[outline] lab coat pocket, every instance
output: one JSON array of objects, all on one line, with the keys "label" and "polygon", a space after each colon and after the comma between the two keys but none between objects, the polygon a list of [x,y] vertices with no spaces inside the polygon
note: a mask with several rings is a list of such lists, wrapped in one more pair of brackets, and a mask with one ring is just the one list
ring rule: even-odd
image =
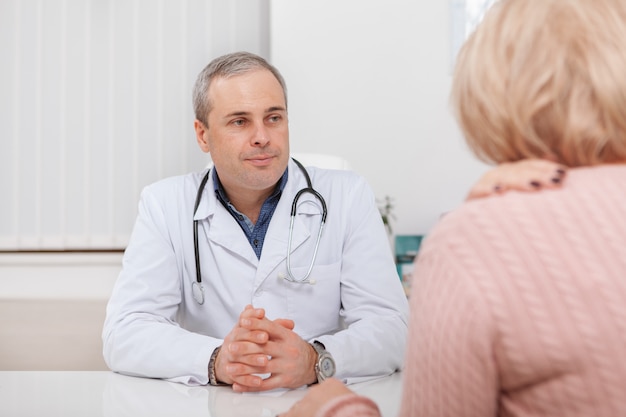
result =
[{"label": "lab coat pocket", "polygon": [[283,282],[289,315],[295,322],[296,330],[305,340],[314,337],[336,331],[339,327],[339,311],[341,304],[340,292],[341,276],[341,263],[336,263],[327,265],[315,265],[306,280],[302,280],[308,271],[308,267],[291,267],[294,283],[287,278]]}]

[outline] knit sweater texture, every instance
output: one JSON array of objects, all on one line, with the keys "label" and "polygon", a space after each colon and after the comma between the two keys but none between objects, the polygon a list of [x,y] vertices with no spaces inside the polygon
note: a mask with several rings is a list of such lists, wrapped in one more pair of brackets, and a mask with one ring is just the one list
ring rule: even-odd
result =
[{"label": "knit sweater texture", "polygon": [[[626,416],[626,165],[606,165],[597,167],[570,169],[563,188],[532,193],[513,192],[465,203],[458,209],[445,215],[427,237],[417,259],[412,282],[410,327],[400,416],[521,416]],[[360,414],[336,414],[334,416],[349,417]]]}]

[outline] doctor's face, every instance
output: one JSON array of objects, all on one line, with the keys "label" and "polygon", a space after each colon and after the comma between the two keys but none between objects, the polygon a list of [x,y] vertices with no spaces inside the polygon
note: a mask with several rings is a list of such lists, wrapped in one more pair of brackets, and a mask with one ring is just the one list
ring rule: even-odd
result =
[{"label": "doctor's face", "polygon": [[271,191],[286,169],[289,156],[289,140],[287,110],[282,87],[270,71],[262,69],[251,72],[226,78],[217,78],[212,81],[209,90],[209,99],[213,108],[208,115],[208,127],[196,120],[195,127],[199,145],[205,152],[209,152],[226,192]]}]

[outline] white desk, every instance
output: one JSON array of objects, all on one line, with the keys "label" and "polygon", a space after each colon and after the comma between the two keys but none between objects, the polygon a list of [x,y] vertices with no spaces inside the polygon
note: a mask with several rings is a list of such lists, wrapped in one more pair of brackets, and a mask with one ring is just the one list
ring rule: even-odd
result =
[{"label": "white desk", "polygon": [[[228,387],[190,387],[180,384],[157,380],[129,377],[105,371],[86,372],[26,371],[1,371],[0,376],[0,416],[15,417],[33,417],[37,416],[58,417],[79,416],[83,417],[154,416],[215,417],[271,417],[286,410],[306,393],[305,389],[284,392],[280,394],[236,394]],[[353,390],[376,401],[384,417],[396,417],[399,410],[402,382],[400,372],[387,377],[351,385]]]}]

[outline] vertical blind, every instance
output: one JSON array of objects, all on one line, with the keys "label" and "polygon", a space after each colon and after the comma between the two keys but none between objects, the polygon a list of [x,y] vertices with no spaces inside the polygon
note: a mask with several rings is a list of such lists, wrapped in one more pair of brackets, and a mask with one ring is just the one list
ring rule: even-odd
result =
[{"label": "vertical blind", "polygon": [[269,57],[268,1],[248,0],[1,0],[0,5],[0,196],[0,251],[124,249],[134,222],[139,194],[143,186],[164,177],[202,169],[209,159],[197,146],[193,129],[191,90],[197,74],[212,58],[227,52],[246,50]]}]

